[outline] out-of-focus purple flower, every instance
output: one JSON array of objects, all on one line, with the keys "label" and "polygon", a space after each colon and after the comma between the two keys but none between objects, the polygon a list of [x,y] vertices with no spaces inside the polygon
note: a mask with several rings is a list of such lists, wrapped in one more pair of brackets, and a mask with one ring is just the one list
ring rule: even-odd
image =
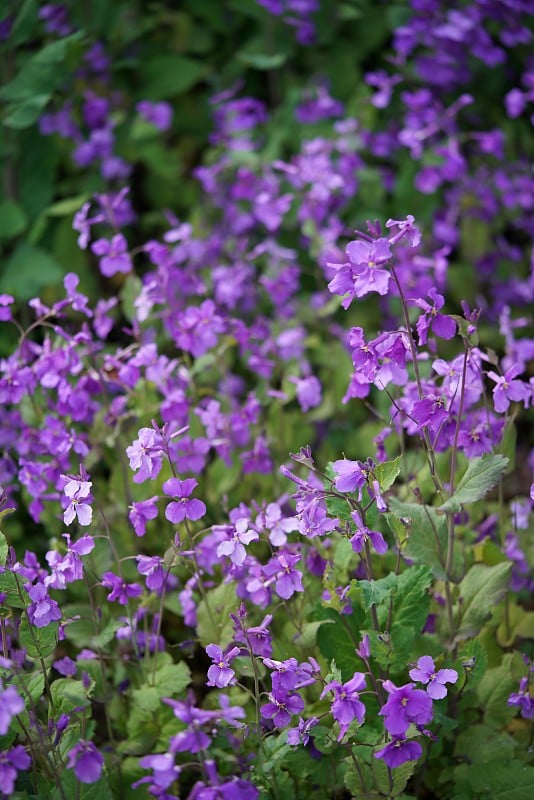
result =
[{"label": "out-of-focus purple flower", "polygon": [[508,706],[519,706],[521,714],[525,719],[534,719],[534,699],[531,695],[529,689],[529,677],[523,677],[520,681],[518,692],[510,694],[508,701]]},{"label": "out-of-focus purple flower", "polygon": [[527,385],[521,381],[515,379],[517,375],[521,374],[523,370],[521,366],[516,364],[512,366],[501,377],[493,371],[488,371],[488,377],[496,384],[493,390],[494,406],[495,410],[500,413],[507,411],[511,401],[522,401],[527,399],[529,395],[529,390]]},{"label": "out-of-focus purple flower", "polygon": [[0,791],[6,796],[13,794],[15,790],[15,782],[19,771],[28,770],[31,764],[31,760],[24,747],[19,745],[8,750],[4,750],[0,752]]},{"label": "out-of-focus purple flower", "polygon": [[443,699],[447,694],[446,683],[455,683],[458,679],[458,673],[452,669],[441,669],[436,671],[433,659],[429,656],[422,656],[417,663],[417,667],[410,670],[409,674],[412,680],[428,685],[427,690],[428,695],[433,699]]},{"label": "out-of-focus purple flower", "polygon": [[25,707],[25,702],[19,695],[15,687],[11,685],[2,690],[2,683],[0,679],[0,735],[7,735],[12,718],[23,711]]},{"label": "out-of-focus purple flower", "polygon": [[150,556],[138,555],[136,558],[138,565],[138,572],[146,577],[146,588],[150,591],[160,592],[165,582],[165,570],[163,566],[163,559],[159,556]]},{"label": "out-of-focus purple flower", "polygon": [[153,775],[144,777],[133,783],[131,788],[135,789],[145,783],[151,784],[149,791],[157,796],[165,799],[168,795],[164,794],[163,790],[167,789],[180,776],[181,768],[175,764],[175,757],[173,753],[160,754],[145,756],[139,760],[139,764],[142,768],[153,770]]},{"label": "out-of-focus purple flower", "polygon": [[128,250],[128,245],[125,237],[119,233],[113,236],[111,240],[103,239],[99,239],[92,244],[91,248],[94,253],[101,257],[100,264],[100,271],[106,277],[111,277],[118,273],[126,274],[132,271],[133,265]]},{"label": "out-of-focus purple flower", "polygon": [[171,126],[173,111],[171,105],[166,102],[159,102],[157,103],[146,100],[138,102],[136,107],[137,111],[146,121],[151,123],[160,130],[165,131]]},{"label": "out-of-focus purple flower", "polygon": [[417,742],[408,740],[398,736],[394,736],[393,741],[389,743],[382,749],[374,753],[374,757],[378,759],[383,759],[390,769],[396,768],[409,761],[416,761],[422,756],[422,746]]},{"label": "out-of-focus purple flower", "polygon": [[297,399],[302,411],[305,413],[311,409],[320,405],[322,400],[322,389],[321,384],[317,377],[313,376],[308,376],[303,378],[291,377],[288,379],[296,385]]},{"label": "out-of-focus purple flower", "polygon": [[15,298],[8,294],[0,294],[0,321],[8,321],[12,318],[11,311],[12,310],[8,307],[15,302]]},{"label": "out-of-focus purple flower", "polygon": [[176,478],[171,478],[164,482],[162,487],[165,494],[175,498],[172,502],[167,505],[165,512],[165,517],[174,524],[180,524],[185,518],[195,522],[206,514],[206,507],[203,501],[189,497],[199,483],[196,479],[190,478],[183,481]]},{"label": "out-of-focus purple flower", "polygon": [[315,717],[305,720],[301,717],[299,717],[298,726],[287,731],[287,743],[293,746],[299,745],[300,744],[307,745],[310,739],[310,732],[319,722],[319,718]]},{"label": "out-of-focus purple flower", "polygon": [[96,783],[99,779],[102,772],[104,761],[103,757],[92,741],[81,740],[69,751],[67,764],[68,768],[73,768],[77,779],[82,783],[89,784]]}]

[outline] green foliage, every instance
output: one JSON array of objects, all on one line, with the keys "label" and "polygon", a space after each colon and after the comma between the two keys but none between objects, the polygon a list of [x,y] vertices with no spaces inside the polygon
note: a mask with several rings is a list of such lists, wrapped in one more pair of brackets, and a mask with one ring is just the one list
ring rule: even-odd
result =
[{"label": "green foliage", "polygon": [[458,626],[456,634],[458,640],[476,635],[481,629],[484,623],[491,615],[490,608],[500,602],[506,590],[511,570],[511,565],[508,561],[491,567],[478,564],[472,566],[459,586],[459,596],[460,600],[457,607]]},{"label": "green foliage", "polygon": [[459,511],[462,505],[475,502],[485,496],[501,479],[508,465],[508,459],[504,456],[498,455],[488,455],[477,458],[471,460],[453,495],[440,507],[440,511],[453,512]]}]

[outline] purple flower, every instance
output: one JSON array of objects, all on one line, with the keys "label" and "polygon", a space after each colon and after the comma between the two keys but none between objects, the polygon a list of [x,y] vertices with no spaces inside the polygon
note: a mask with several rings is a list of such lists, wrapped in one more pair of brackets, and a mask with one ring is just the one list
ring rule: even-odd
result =
[{"label": "purple flower", "polygon": [[171,478],[164,482],[163,486],[163,490],[166,495],[174,497],[174,501],[168,504],[165,511],[165,515],[166,519],[175,524],[180,524],[185,518],[195,522],[206,514],[206,506],[201,500],[195,499],[189,499],[192,492],[198,484],[196,479],[190,478],[183,481],[176,478]]},{"label": "purple flower", "polygon": [[389,768],[395,768],[400,766],[408,761],[416,761],[422,754],[422,747],[418,742],[406,740],[405,738],[395,736],[392,741],[379,751],[375,752],[374,757],[378,759],[383,759]]},{"label": "purple flower", "polygon": [[133,265],[128,250],[128,246],[125,237],[120,233],[113,236],[111,240],[101,239],[94,242],[91,246],[92,251],[97,255],[101,256],[100,265],[100,271],[106,277],[111,277],[118,273],[127,273],[131,272]]},{"label": "purple flower", "polygon": [[156,127],[163,131],[167,130],[171,126],[173,111],[169,103],[165,102],[156,103],[145,100],[138,102],[136,108],[139,113],[146,121],[151,123]]},{"label": "purple flower", "polygon": [[358,723],[362,724],[364,719],[366,710],[364,705],[359,698],[358,691],[365,687],[365,674],[356,672],[351,680],[342,685],[337,681],[332,681],[325,686],[321,695],[321,699],[329,692],[333,691],[335,696],[331,706],[332,715],[339,724],[340,730],[338,741],[342,739],[354,719],[357,719]]},{"label": "purple flower", "polygon": [[249,529],[248,519],[244,518],[240,518],[235,521],[234,531],[231,538],[220,543],[217,548],[217,556],[228,556],[232,562],[238,566],[243,564],[247,555],[245,546],[251,542],[259,539],[258,533]]},{"label": "purple flower", "polygon": [[345,459],[332,462],[333,469],[337,476],[334,482],[336,489],[341,492],[354,492],[357,488],[359,492],[359,500],[361,500],[361,489],[365,486],[367,479],[367,474],[360,462],[356,462]]},{"label": "purple flower", "polygon": [[129,584],[124,581],[121,577],[117,576],[112,572],[105,572],[102,577],[102,586],[112,590],[108,596],[108,601],[117,601],[122,605],[128,605],[129,599],[139,596],[142,592],[142,588],[138,583]]},{"label": "purple flower", "polygon": [[129,509],[129,519],[137,536],[141,537],[145,535],[147,521],[156,518],[158,514],[157,503],[158,497],[154,496],[144,501],[133,502]]},{"label": "purple flower", "polygon": [[304,413],[320,405],[322,400],[321,383],[314,375],[303,378],[290,377],[289,380],[296,385],[297,399],[301,408]]},{"label": "purple flower", "polygon": [[[175,757],[173,753],[160,754],[145,756],[139,760],[139,765],[145,769],[149,769],[153,770],[153,777],[146,776],[132,784],[133,790],[145,783],[150,783],[149,792],[161,797],[166,797],[161,792],[169,787],[179,777],[181,770],[179,766],[175,765]],[[152,787],[158,791],[151,792]]]},{"label": "purple flower", "polygon": [[150,591],[160,592],[164,585],[166,573],[163,567],[163,559],[158,556],[150,556],[138,555],[136,559],[138,563],[138,572],[146,577],[146,588]]},{"label": "purple flower", "polygon": [[441,669],[436,672],[433,659],[429,656],[422,656],[417,663],[417,667],[410,670],[409,674],[411,679],[428,685],[427,690],[428,695],[433,699],[443,699],[447,694],[446,683],[455,683],[458,679],[458,673],[452,669]]},{"label": "purple flower", "polygon": [[220,647],[214,644],[211,644],[206,647],[206,654],[215,662],[209,668],[207,673],[208,679],[207,685],[222,688],[235,683],[235,672],[230,666],[230,661],[239,655],[240,651],[239,647],[233,647],[224,655]]},{"label": "purple flower", "polygon": [[75,775],[81,783],[90,784],[97,782],[101,775],[104,761],[103,757],[92,742],[84,740],[80,740],[68,753],[68,760],[67,764],[68,768],[74,768]]},{"label": "purple flower", "polygon": [[7,735],[12,718],[23,711],[25,707],[25,703],[18,693],[14,686],[9,686],[1,692],[2,684],[0,680],[0,735]]},{"label": "purple flower", "polygon": [[495,410],[500,413],[505,412],[509,407],[511,401],[519,401],[526,400],[530,394],[527,385],[518,380],[513,379],[523,371],[520,365],[515,364],[506,371],[504,376],[500,376],[493,371],[488,371],[488,377],[496,384],[493,390],[494,406]]},{"label": "purple flower", "polygon": [[419,337],[419,345],[426,344],[429,328],[439,337],[447,340],[453,338],[456,332],[456,322],[450,317],[439,313],[439,309],[443,307],[445,301],[443,296],[437,293],[436,289],[433,286],[428,292],[428,296],[434,301],[432,306],[424,300],[418,299],[411,301],[425,312],[417,320],[416,327]]},{"label": "purple flower", "polygon": [[304,701],[299,695],[293,692],[286,693],[276,697],[271,693],[269,694],[270,702],[261,706],[260,710],[263,717],[267,719],[272,719],[274,725],[278,728],[283,728],[289,724],[293,715],[299,714],[303,711],[305,706]]},{"label": "purple flower", "polygon": [[63,490],[65,495],[70,501],[63,514],[63,520],[66,525],[70,525],[76,517],[80,525],[86,526],[90,524],[92,520],[92,509],[89,503],[91,500],[91,493],[92,481],[83,480],[62,476],[68,480]]},{"label": "purple flower", "polygon": [[160,434],[156,432],[153,428],[141,428],[138,432],[138,439],[135,440],[132,445],[126,448],[126,453],[129,459],[129,464],[131,469],[138,473],[133,478],[135,483],[140,483],[147,479],[153,479],[157,477],[162,467],[162,455],[163,451]]},{"label": "purple flower", "polygon": [[38,583],[27,591],[32,602],[28,609],[28,613],[31,624],[38,628],[43,628],[48,626],[51,622],[58,621],[62,618],[62,614],[56,601],[50,598],[46,588],[42,583]]},{"label": "purple flower", "polygon": [[23,746],[16,746],[16,747],[6,750],[0,752],[0,790],[4,796],[8,796],[14,793],[15,789],[15,782],[17,777],[18,771],[27,770],[31,764],[31,760]]},{"label": "purple flower", "polygon": [[371,530],[363,524],[363,521],[359,512],[356,510],[350,514],[355,523],[357,530],[355,534],[350,539],[351,547],[356,553],[360,553],[364,548],[366,541],[370,541],[374,549],[379,555],[387,552],[388,546],[380,532]]},{"label": "purple flower", "polygon": [[275,589],[279,596],[284,599],[289,599],[294,593],[303,591],[302,578],[302,573],[293,567],[301,560],[301,556],[287,553],[282,553],[269,561],[264,567],[263,571],[266,576],[272,576],[276,575]]},{"label": "purple flower", "polygon": [[299,745],[300,744],[307,745],[310,739],[310,730],[319,723],[319,718],[315,717],[305,720],[301,717],[299,717],[298,726],[287,731],[287,743],[293,746]]},{"label": "purple flower", "polygon": [[384,689],[388,692],[389,698],[378,714],[385,717],[384,724],[387,731],[394,736],[403,736],[411,724],[422,725],[431,721],[433,715],[432,700],[425,691],[413,688],[413,683],[398,687],[387,679],[383,684]]},{"label": "purple flower", "polygon": [[530,694],[529,687],[529,681],[528,677],[523,677],[520,681],[518,692],[510,694],[507,705],[512,706],[517,706],[520,708],[521,714],[525,719],[534,719],[534,700]]}]

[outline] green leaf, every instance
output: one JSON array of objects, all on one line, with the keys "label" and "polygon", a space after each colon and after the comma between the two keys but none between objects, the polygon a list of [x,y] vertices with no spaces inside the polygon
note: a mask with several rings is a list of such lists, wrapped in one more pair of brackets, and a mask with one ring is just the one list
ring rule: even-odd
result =
[{"label": "green leaf", "polygon": [[10,200],[5,200],[0,205],[0,239],[10,239],[22,233],[26,227],[28,221],[23,209],[16,203]]},{"label": "green leaf", "polygon": [[456,660],[454,666],[460,676],[458,686],[460,686],[464,675],[467,682],[467,689],[473,688],[480,682],[486,671],[488,662],[488,658],[485,650],[481,642],[477,639],[473,639],[464,643],[460,649]]},{"label": "green leaf", "polygon": [[513,654],[509,653],[504,655],[501,664],[487,670],[477,687],[476,692],[480,707],[483,711],[485,724],[500,731],[516,714],[516,709],[507,705],[509,694],[517,689],[517,685],[511,674]]},{"label": "green leaf", "polygon": [[17,687],[18,691],[25,700],[30,700],[34,705],[38,701],[43,694],[45,682],[43,673],[38,667],[34,672],[28,675],[27,673],[15,674],[12,679],[13,684]]},{"label": "green leaf", "polygon": [[8,596],[4,601],[4,606],[11,608],[15,608],[22,609],[26,607],[24,600],[19,596],[19,589],[15,575],[10,572],[0,573],[0,592]]},{"label": "green leaf", "polygon": [[58,283],[64,275],[63,271],[59,264],[44,250],[22,242],[15,250],[6,263],[0,278],[0,291],[10,293],[22,300],[27,300],[39,294],[45,287]]},{"label": "green leaf", "polygon": [[237,55],[238,60],[247,65],[259,70],[270,70],[280,68],[287,60],[288,56],[286,53],[266,54],[247,52],[242,52]]},{"label": "green leaf", "polygon": [[233,584],[221,584],[215,588],[208,591],[199,604],[197,612],[198,621],[197,630],[199,638],[204,647],[211,643],[216,643],[222,648],[226,647],[230,642],[232,638],[233,624],[229,614],[235,611],[238,601]]},{"label": "green leaf", "polygon": [[511,760],[504,760],[502,758],[498,761],[493,761],[490,768],[487,764],[475,765],[462,765],[463,778],[477,798],[481,800],[488,798],[492,800],[531,800],[534,783],[534,768],[517,759]]},{"label": "green leaf", "polygon": [[455,751],[457,758],[463,759],[467,753],[471,763],[490,764],[503,759],[512,758],[515,750],[515,742],[509,734],[496,731],[484,724],[471,724],[457,735],[455,742]]},{"label": "green leaf", "polygon": [[362,594],[363,606],[367,612],[373,605],[378,605],[391,597],[394,593],[397,587],[398,580],[398,576],[391,572],[388,576],[377,580],[370,581],[364,580],[358,581],[357,585],[361,590]]},{"label": "green leaf", "polygon": [[73,771],[69,769],[65,769],[61,775],[61,788],[56,788],[51,796],[51,800],[62,800],[66,797],[78,800],[113,800],[113,796],[110,789],[106,775],[104,773],[97,782],[89,784],[85,784],[78,781]]},{"label": "green leaf", "polygon": [[185,92],[202,79],[206,72],[206,67],[200,62],[185,56],[173,54],[156,55],[148,60],[144,68],[144,76],[145,82],[143,88],[142,97],[154,101],[165,100],[176,96]]},{"label": "green leaf", "polygon": [[373,472],[379,483],[381,491],[384,492],[388,490],[393,484],[401,471],[402,465],[402,455],[391,461],[378,464],[374,467]]},{"label": "green leaf", "polygon": [[504,474],[509,461],[504,455],[485,455],[478,458],[472,459],[454,493],[439,509],[444,512],[458,512],[462,505],[475,502],[485,496],[500,480]]},{"label": "green leaf", "polygon": [[45,658],[54,652],[58,638],[58,632],[59,624],[54,622],[43,628],[38,628],[30,624],[26,616],[22,616],[19,632],[19,641],[21,645],[25,649],[28,656],[35,659],[40,658]]},{"label": "green leaf", "polygon": [[0,565],[3,566],[6,564],[7,556],[9,551],[9,547],[6,540],[4,535],[0,530]]},{"label": "green leaf", "polygon": [[94,688],[94,684],[91,680],[87,688],[82,681],[69,678],[61,678],[54,681],[51,685],[50,691],[56,710],[56,714],[70,714],[75,708],[88,708],[90,705],[90,696]]},{"label": "green leaf", "polygon": [[53,204],[47,208],[46,213],[50,216],[62,216],[73,215],[79,210],[89,197],[87,194],[77,195],[78,196],[63,199]]},{"label": "green leaf", "polygon": [[506,591],[512,566],[510,562],[504,562],[491,567],[477,564],[471,567],[459,586],[460,601],[457,606],[458,626],[456,638],[461,639],[468,638],[477,634],[491,615],[489,609],[500,602]]},{"label": "green leaf", "polygon": [[317,644],[322,655],[330,661],[335,660],[335,664],[342,674],[343,680],[349,680],[353,675],[355,671],[365,669],[362,661],[356,653],[356,647],[361,640],[360,629],[365,626],[365,618],[363,610],[359,605],[353,604],[353,613],[349,615],[341,615],[330,609],[324,611],[331,623],[320,626],[317,632]]},{"label": "green leaf", "polygon": [[437,513],[434,507],[413,503],[404,503],[393,497],[389,499],[389,506],[393,514],[386,514],[386,521],[394,533],[398,533],[396,520],[390,518],[394,515],[405,529],[407,540],[403,553],[413,562],[431,567],[435,577],[442,579],[446,577],[444,567],[447,549],[447,528],[446,517]]}]

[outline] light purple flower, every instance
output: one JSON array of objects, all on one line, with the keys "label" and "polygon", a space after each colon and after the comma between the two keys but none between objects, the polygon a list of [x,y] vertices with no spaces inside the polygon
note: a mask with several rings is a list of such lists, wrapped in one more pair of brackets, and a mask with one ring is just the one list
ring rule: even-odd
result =
[{"label": "light purple flower", "polygon": [[337,476],[334,481],[335,488],[341,492],[354,492],[358,488],[359,496],[359,500],[361,500],[361,489],[365,486],[367,479],[367,474],[360,462],[351,461],[347,459],[342,459],[332,463],[333,469]]},{"label": "light purple flower", "polygon": [[151,784],[149,791],[153,788],[157,789],[156,796],[168,797],[160,791],[167,789],[180,776],[181,768],[175,764],[175,757],[173,753],[160,754],[145,756],[139,760],[139,765],[145,769],[149,769],[153,770],[153,775],[144,777],[132,784],[132,789],[136,789],[141,785],[145,783]]},{"label": "light purple flower", "polygon": [[141,537],[145,535],[147,521],[156,518],[158,514],[157,503],[158,497],[154,496],[144,501],[133,502],[129,509],[129,519],[137,536]]},{"label": "light purple flower", "polygon": [[160,434],[156,432],[153,428],[141,428],[138,432],[138,438],[134,441],[132,445],[126,448],[126,453],[129,459],[130,468],[137,473],[134,477],[134,483],[140,483],[147,479],[153,479],[157,477],[162,467],[162,457],[163,451]]},{"label": "light purple flower", "polygon": [[282,553],[272,559],[263,567],[263,571],[266,576],[276,576],[275,587],[276,591],[281,598],[288,599],[296,592],[303,592],[302,577],[302,573],[294,567],[301,560],[301,556],[287,553]]},{"label": "light purple flower", "polygon": [[111,277],[118,273],[126,274],[132,271],[133,266],[128,250],[128,246],[125,237],[119,233],[113,236],[111,240],[99,239],[91,245],[91,250],[97,255],[101,257],[100,264],[100,271],[106,277]]},{"label": "light purple flower", "polygon": [[0,680],[0,735],[7,735],[12,718],[23,711],[25,707],[25,703],[18,693],[14,686],[9,686],[5,689],[1,690],[2,684]]},{"label": "light purple flower", "polygon": [[29,621],[38,628],[43,628],[48,626],[51,622],[58,621],[62,618],[62,614],[56,601],[49,597],[46,587],[42,583],[38,583],[27,591],[32,602],[28,609]]},{"label": "light purple flower", "polygon": [[15,782],[19,771],[26,770],[31,766],[31,760],[24,747],[20,745],[8,750],[4,750],[0,752],[0,789],[5,797],[14,793],[15,789]]},{"label": "light purple flower", "polygon": [[123,579],[112,572],[105,572],[102,577],[102,586],[112,590],[108,596],[108,601],[116,601],[123,605],[128,605],[129,599],[139,596],[142,592],[142,587],[136,583],[130,584],[126,583]]},{"label": "light purple flower", "polygon": [[275,697],[272,693],[268,695],[271,701],[261,706],[260,710],[263,717],[267,719],[271,719],[276,728],[283,728],[289,724],[293,715],[301,713],[304,709],[304,701],[297,693],[292,692]]},{"label": "light purple flower", "polygon": [[496,384],[493,390],[494,406],[495,410],[500,413],[507,411],[511,401],[521,401],[527,399],[529,392],[527,385],[521,381],[513,379],[523,371],[520,365],[515,364],[506,371],[502,377],[493,371],[488,371],[488,377]]},{"label": "light purple flower", "polygon": [[447,340],[453,338],[456,332],[456,323],[451,317],[438,313],[444,304],[444,297],[438,293],[436,289],[433,287],[428,291],[428,295],[434,303],[431,305],[423,299],[418,299],[411,301],[425,312],[417,320],[416,327],[419,338],[419,345],[426,344],[427,340],[428,332],[431,329],[435,335]]},{"label": "light purple flower", "polygon": [[248,519],[244,518],[240,518],[236,520],[233,533],[230,538],[220,543],[217,548],[217,554],[219,557],[224,556],[228,556],[232,562],[238,566],[243,564],[247,556],[245,545],[248,545],[251,541],[255,541],[259,539],[258,533],[249,529]]},{"label": "light purple flower", "polygon": [[70,525],[76,517],[80,525],[85,526],[89,525],[92,520],[92,507],[90,506],[92,481],[63,477],[68,479],[63,491],[70,502],[63,514],[63,520],[66,525]]},{"label": "light purple flower", "polygon": [[441,669],[436,672],[433,659],[429,656],[422,656],[417,663],[417,667],[410,670],[409,674],[412,680],[428,685],[427,690],[428,695],[433,699],[443,699],[447,694],[446,683],[455,683],[458,679],[458,673],[452,669]]},{"label": "light purple flower", "polygon": [[365,674],[356,672],[351,680],[341,685],[338,681],[332,681],[325,686],[321,695],[321,699],[329,692],[333,691],[335,696],[331,706],[332,715],[339,724],[340,730],[338,741],[342,739],[354,719],[357,719],[358,723],[362,725],[365,715],[365,706],[359,698],[359,690],[365,687]]}]

